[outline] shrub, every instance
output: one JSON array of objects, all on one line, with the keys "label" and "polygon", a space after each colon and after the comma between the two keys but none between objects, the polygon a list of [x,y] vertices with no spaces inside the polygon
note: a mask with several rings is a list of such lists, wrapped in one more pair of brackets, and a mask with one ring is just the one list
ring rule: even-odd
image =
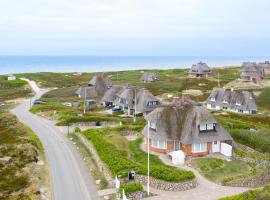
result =
[{"label": "shrub", "polygon": [[126,195],[130,194],[131,193],[139,191],[143,191],[143,186],[141,184],[133,182],[130,183],[122,184],[119,189],[119,192],[121,195],[122,198],[122,192],[124,188],[124,190]]},{"label": "shrub", "polygon": [[81,130],[79,127],[75,127],[74,131],[77,133],[82,131]]}]

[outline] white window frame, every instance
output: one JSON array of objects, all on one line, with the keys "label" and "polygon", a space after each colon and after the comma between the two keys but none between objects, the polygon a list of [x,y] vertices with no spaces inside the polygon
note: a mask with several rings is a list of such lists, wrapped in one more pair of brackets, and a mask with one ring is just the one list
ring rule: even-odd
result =
[{"label": "white window frame", "polygon": [[241,106],[241,103],[237,102],[236,103],[237,106]]},{"label": "white window frame", "polygon": [[198,153],[207,152],[207,143],[194,143],[196,144],[192,144],[192,153]]},{"label": "white window frame", "polygon": [[215,97],[211,97],[210,100],[211,102],[215,102],[216,100],[216,98]]},{"label": "white window frame", "polygon": [[156,130],[156,123],[149,121],[149,124],[150,128]]},{"label": "white window frame", "polygon": [[[166,140],[164,140],[152,139],[151,144],[152,147],[160,149],[167,149],[167,144]],[[160,143],[161,143],[164,142],[164,144],[162,147]],[[155,143],[157,144],[154,144]]]},{"label": "white window frame", "polygon": [[[199,130],[202,131],[207,131],[207,124],[200,124],[199,126]],[[203,128],[203,129],[202,130],[202,128]]]}]

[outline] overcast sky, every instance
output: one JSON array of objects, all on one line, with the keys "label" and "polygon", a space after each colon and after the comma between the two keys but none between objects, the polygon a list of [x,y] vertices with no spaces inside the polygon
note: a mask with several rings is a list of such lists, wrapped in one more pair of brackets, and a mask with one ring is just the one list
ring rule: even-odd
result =
[{"label": "overcast sky", "polygon": [[181,55],[197,55],[208,56],[222,55],[265,56],[270,55],[270,0],[265,0],[0,0],[0,54],[31,55],[35,54],[42,55]]}]

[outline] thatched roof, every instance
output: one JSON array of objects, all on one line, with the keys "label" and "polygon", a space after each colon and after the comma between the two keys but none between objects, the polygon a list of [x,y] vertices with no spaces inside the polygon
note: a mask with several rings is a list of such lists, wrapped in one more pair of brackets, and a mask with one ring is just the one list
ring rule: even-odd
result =
[{"label": "thatched roof", "polygon": [[78,88],[78,89],[75,93],[81,98],[90,98],[97,97],[98,95],[98,94],[94,87],[90,86],[92,87],[87,86],[86,87],[82,87]]},{"label": "thatched roof", "polygon": [[[143,88],[139,88],[129,85],[128,85],[117,95],[120,99],[124,100],[126,105],[130,107],[128,108],[135,109],[135,102],[136,104],[136,112],[138,113],[142,113],[146,112],[151,111],[160,104],[159,102],[147,89]],[[156,102],[159,104],[157,105],[149,106],[148,103],[150,102]],[[136,100],[135,98],[136,95]]]},{"label": "thatched roof", "polygon": [[118,85],[113,85],[110,89],[106,91],[102,99],[103,102],[114,102],[118,94],[122,92],[125,87],[126,86]]},{"label": "thatched roof", "polygon": [[159,79],[156,75],[149,73],[144,73],[140,79],[140,81],[147,82],[154,82],[159,80]]},{"label": "thatched roof", "polygon": [[111,86],[112,88],[112,83],[111,79],[106,75],[108,74],[102,73],[97,75],[96,75],[89,81],[88,86],[92,86],[96,88],[94,89],[99,93],[103,93],[109,89]]},{"label": "thatched roof", "polygon": [[269,69],[270,71],[270,62],[269,61],[265,61],[265,62],[258,63],[258,67],[259,66],[265,69]]},{"label": "thatched roof", "polygon": [[241,67],[241,71],[244,72],[257,72],[258,70],[256,62],[243,62]]},{"label": "thatched roof", "polygon": [[200,62],[196,64],[194,64],[192,65],[189,71],[189,73],[203,74],[210,73],[211,73],[211,69],[206,63]]},{"label": "thatched roof", "polygon": [[[213,104],[218,105],[222,108],[223,107],[228,107],[228,108],[233,110],[238,109],[240,109],[244,111],[248,111],[255,110],[257,111],[257,107],[255,101],[250,93],[251,92],[246,91],[234,90],[230,90],[222,88],[214,88],[211,93],[207,100],[207,104]],[[211,101],[211,98],[215,98],[215,102]],[[224,103],[224,100],[228,102],[229,103]],[[240,104],[241,105],[236,105],[236,103]]]},{"label": "thatched roof", "polygon": [[[219,125],[211,114],[207,109],[201,106],[195,106],[190,104],[186,104],[178,107],[172,105],[159,107],[146,116],[146,120],[156,123],[156,131],[150,129],[150,138],[170,140],[174,140],[179,141],[185,145],[189,144],[205,142],[211,142],[215,140],[232,140],[231,136]],[[216,131],[199,132],[199,125],[207,123],[215,123]],[[148,126],[146,126],[143,131],[143,135],[147,136]]]}]

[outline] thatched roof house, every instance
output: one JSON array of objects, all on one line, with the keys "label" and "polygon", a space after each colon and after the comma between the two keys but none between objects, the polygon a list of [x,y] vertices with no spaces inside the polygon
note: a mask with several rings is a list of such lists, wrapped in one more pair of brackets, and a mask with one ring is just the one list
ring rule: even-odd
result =
[{"label": "thatched roof house", "polygon": [[156,75],[149,73],[144,73],[140,79],[140,81],[145,82],[154,82],[159,81],[159,79]]},{"label": "thatched roof house", "polygon": [[[221,152],[221,143],[231,143],[232,139],[231,137],[222,127],[208,111],[206,108],[189,103],[185,103],[180,106],[171,105],[167,106],[162,106],[157,108],[145,117],[149,125],[149,136],[152,151],[167,152],[182,150],[188,155],[193,156],[200,156],[209,154],[211,152]],[[148,124],[143,130],[143,134],[146,138],[148,134]]]},{"label": "thatched roof house", "polygon": [[262,68],[263,68],[265,76],[266,75],[270,75],[270,62],[269,61],[265,61],[265,62],[258,63],[258,66]]},{"label": "thatched roof house", "polygon": [[102,99],[103,104],[106,106],[113,106],[114,103],[117,97],[117,95],[118,95],[123,91],[126,86],[120,85],[113,85],[110,89],[106,91]]},{"label": "thatched roof house", "polygon": [[133,86],[129,85],[128,84],[121,92],[117,94],[117,97],[115,102],[116,106],[122,109],[126,114],[131,115],[135,113],[138,114],[143,114],[151,112],[154,109],[160,105],[160,103],[147,89],[143,88],[137,88]]},{"label": "thatched roof house", "polygon": [[225,110],[227,111],[240,113],[247,114],[253,114],[257,113],[257,107],[255,101],[252,97],[252,96],[249,91],[230,90],[222,88],[214,88],[211,93],[206,102],[206,107],[211,110]]},{"label": "thatched roof house", "polygon": [[78,90],[74,93],[77,94],[79,98],[90,98],[97,97],[98,95],[98,94],[94,87],[84,86],[86,87],[82,87],[78,88]]},{"label": "thatched roof house", "polygon": [[194,78],[197,77],[205,77],[212,76],[212,71],[210,67],[205,63],[201,62],[200,62],[196,64],[194,64],[192,65],[188,73],[190,75],[188,76]]},{"label": "thatched roof house", "polygon": [[[90,98],[96,97],[100,95],[102,95],[112,86],[112,82],[109,78],[105,73],[101,73],[101,74],[96,75],[89,81],[88,86],[83,86],[78,89],[75,93],[77,94],[79,98]],[[85,96],[86,94],[86,97]]]},{"label": "thatched roof house", "polygon": [[106,75],[108,74],[102,73],[97,75],[96,75],[89,81],[88,86],[96,87],[95,88],[95,90],[99,93],[103,93],[108,90],[108,89],[112,87],[112,83],[111,79]]},{"label": "thatched roof house", "polygon": [[243,62],[241,68],[241,73],[240,75],[242,80],[245,81],[249,81],[256,82],[261,81],[264,77],[264,70],[262,66],[261,65],[257,65],[256,62]]}]

